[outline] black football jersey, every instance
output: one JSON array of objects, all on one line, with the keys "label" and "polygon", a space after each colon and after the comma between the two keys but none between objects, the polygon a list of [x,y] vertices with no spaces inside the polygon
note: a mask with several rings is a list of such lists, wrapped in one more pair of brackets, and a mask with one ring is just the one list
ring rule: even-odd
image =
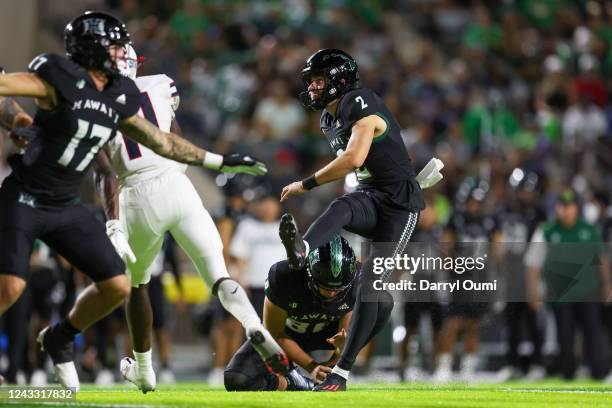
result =
[{"label": "black football jersey", "polygon": [[467,243],[491,242],[493,235],[498,229],[498,221],[495,217],[487,215],[472,215],[464,211],[457,211],[450,218],[447,226],[448,230],[454,234],[456,242]]},{"label": "black football jersey", "polygon": [[291,270],[286,260],[274,264],[270,269],[265,286],[266,297],[274,304],[287,312],[286,329],[287,334],[301,344],[303,339],[307,343],[313,336],[325,339],[332,336],[338,332],[339,319],[353,309],[356,297],[356,284],[352,285],[345,295],[338,299],[330,302],[323,302],[314,295],[308,285],[309,281],[307,267],[299,271]]},{"label": "black football jersey", "polygon": [[324,109],[321,117],[320,126],[334,153],[338,155],[345,151],[351,135],[353,125],[359,120],[370,115],[376,115],[382,118],[387,124],[387,128],[384,133],[374,138],[363,166],[355,171],[359,184],[359,189],[375,188],[385,193],[395,203],[410,210],[421,210],[424,206],[420,191],[408,153],[400,134],[400,128],[381,98],[368,88],[359,88],[350,91],[343,95],[338,104],[335,117]]},{"label": "black football jersey", "polygon": [[29,144],[24,154],[16,159],[11,160],[13,175],[26,191],[34,196],[38,202],[50,205],[64,205],[78,200],[80,184],[100,148],[116,135],[121,120],[136,114],[139,108],[139,90],[131,79],[123,77],[113,78],[102,92],[98,91],[89,74],[84,68],[67,58],[56,54],[41,54],[29,64],[29,71],[35,73],[55,89],[57,96],[57,106],[52,110],[37,109],[33,124],[39,129],[36,137]]}]

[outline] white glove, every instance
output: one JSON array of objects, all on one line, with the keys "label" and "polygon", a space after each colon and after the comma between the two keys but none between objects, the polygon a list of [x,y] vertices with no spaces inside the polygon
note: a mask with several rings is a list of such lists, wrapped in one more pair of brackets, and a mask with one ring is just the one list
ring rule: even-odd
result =
[{"label": "white glove", "polygon": [[419,173],[416,177],[416,181],[420,184],[421,189],[426,189],[431,187],[438,183],[443,177],[440,171],[444,166],[442,161],[434,157],[424,167]]},{"label": "white glove", "polygon": [[114,247],[119,256],[125,261],[129,260],[131,263],[135,263],[137,259],[130,246],[121,225],[120,221],[116,219],[106,221],[106,233]]}]

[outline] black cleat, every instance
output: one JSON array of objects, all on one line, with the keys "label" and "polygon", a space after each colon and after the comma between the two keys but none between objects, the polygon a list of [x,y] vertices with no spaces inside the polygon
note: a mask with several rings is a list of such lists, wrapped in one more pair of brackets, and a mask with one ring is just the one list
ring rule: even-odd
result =
[{"label": "black cleat", "polygon": [[70,338],[64,335],[57,330],[58,326],[54,325],[46,328],[40,332],[37,340],[41,347],[41,351],[46,351],[50,356],[54,364],[59,364],[73,361],[74,355],[74,338]]},{"label": "black cleat", "polygon": [[306,245],[299,232],[298,228],[292,215],[286,213],[281,217],[279,230],[279,234],[286,251],[290,268],[294,270],[301,270],[304,266],[306,262],[307,253]]},{"label": "black cleat", "polygon": [[42,351],[46,351],[52,359],[56,376],[59,381],[63,386],[76,392],[80,389],[80,385],[76,368],[73,361],[74,357],[74,337],[67,336],[58,330],[58,324],[47,327],[40,332],[38,336],[37,341],[40,345]]},{"label": "black cleat", "polygon": [[285,375],[287,382],[287,391],[309,391],[313,390],[314,386],[313,380],[303,375],[296,369],[293,369]]},{"label": "black cleat", "polygon": [[331,392],[346,391],[346,379],[335,373],[330,373],[323,382],[314,387],[313,391],[327,392]]}]

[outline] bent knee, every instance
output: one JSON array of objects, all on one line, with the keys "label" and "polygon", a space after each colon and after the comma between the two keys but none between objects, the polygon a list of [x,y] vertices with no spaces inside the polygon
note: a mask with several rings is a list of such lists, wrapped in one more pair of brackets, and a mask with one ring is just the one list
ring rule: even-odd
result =
[{"label": "bent knee", "polygon": [[97,283],[98,288],[102,291],[114,297],[118,300],[123,300],[127,298],[130,294],[131,290],[131,286],[130,279],[125,275],[119,275],[110,279]]}]

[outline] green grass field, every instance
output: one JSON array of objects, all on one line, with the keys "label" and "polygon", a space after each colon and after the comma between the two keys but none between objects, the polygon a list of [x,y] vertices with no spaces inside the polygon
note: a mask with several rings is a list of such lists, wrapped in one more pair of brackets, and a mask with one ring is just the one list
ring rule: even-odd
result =
[{"label": "green grass field", "polygon": [[[354,385],[347,393],[286,393],[274,392],[242,393],[230,393],[195,383],[161,386],[157,391],[144,395],[133,388],[124,386],[102,389],[86,385],[78,395],[74,406],[117,407],[153,407],[157,406],[180,407],[292,407],[323,407],[327,408],[340,407],[483,407],[491,408],[514,407],[590,407],[612,407],[612,385],[590,382],[576,382],[548,381],[537,383],[513,382],[504,384],[467,386],[463,384],[456,384],[441,386],[434,386],[427,384],[400,384],[374,383]],[[43,406],[59,406],[47,403]]]}]

